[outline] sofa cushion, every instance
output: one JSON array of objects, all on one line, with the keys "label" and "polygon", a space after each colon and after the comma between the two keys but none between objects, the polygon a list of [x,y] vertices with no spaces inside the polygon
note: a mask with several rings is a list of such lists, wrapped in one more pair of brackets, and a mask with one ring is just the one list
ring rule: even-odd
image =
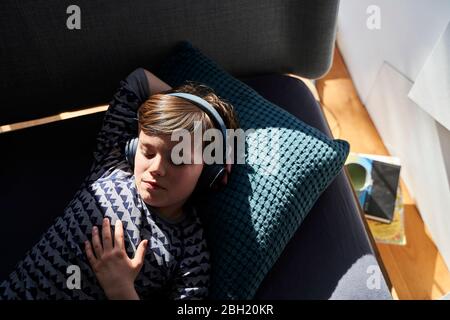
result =
[{"label": "sofa cushion", "polygon": [[242,130],[253,129],[253,133],[246,136],[245,147],[245,164],[235,164],[227,186],[222,192],[203,198],[199,204],[211,253],[212,267],[210,297],[214,299],[249,299],[253,297],[260,284],[319,196],[332,181],[342,168],[349,151],[349,145],[347,141],[330,139],[318,130],[304,123],[276,105],[265,99],[255,91],[229,74],[188,42],[184,41],[177,46],[155,73],[174,88],[187,80],[201,82],[213,88],[218,95],[233,104],[238,115]]}]

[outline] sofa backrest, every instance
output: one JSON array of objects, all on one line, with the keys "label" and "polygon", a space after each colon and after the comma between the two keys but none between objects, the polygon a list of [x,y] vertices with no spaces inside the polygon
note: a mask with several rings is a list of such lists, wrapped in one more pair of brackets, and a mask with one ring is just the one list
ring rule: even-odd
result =
[{"label": "sofa backrest", "polygon": [[229,0],[225,1],[209,0],[141,0],[125,1],[113,0],[105,1],[79,0],[75,3],[79,8],[70,7],[74,2],[65,0],[1,0],[0,5],[2,16],[0,20],[0,91],[5,99],[0,107],[0,125],[23,121],[108,102],[120,79],[139,66],[151,69],[160,62],[173,46],[180,40],[190,41],[235,76],[247,76],[266,73],[293,73],[309,78],[319,78],[330,68],[334,41],[338,0]]}]

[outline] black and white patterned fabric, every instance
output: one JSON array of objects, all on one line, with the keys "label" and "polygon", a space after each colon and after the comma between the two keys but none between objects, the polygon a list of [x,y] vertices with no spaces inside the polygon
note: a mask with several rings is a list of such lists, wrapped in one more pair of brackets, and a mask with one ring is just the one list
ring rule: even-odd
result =
[{"label": "black and white patterned fabric", "polygon": [[[184,217],[179,221],[169,221],[160,216],[150,207],[144,203],[137,190],[133,173],[124,156],[124,145],[129,138],[137,135],[136,113],[138,108],[149,96],[148,82],[143,69],[139,68],[132,72],[121,84],[105,115],[103,125],[97,139],[97,147],[94,153],[94,162],[88,175],[60,218],[59,217],[9,276],[0,286],[0,299],[105,299],[106,297],[87,261],[84,249],[84,241],[91,239],[92,225],[100,226],[104,217],[108,217],[113,225],[118,218],[123,222],[126,249],[129,256],[133,256],[138,244],[144,239],[148,239],[149,243],[143,267],[135,282],[136,289],[141,298],[201,299],[207,297],[209,281],[209,254],[200,221],[194,207],[186,205]],[[80,269],[80,289],[67,284],[72,274],[70,265]]]}]

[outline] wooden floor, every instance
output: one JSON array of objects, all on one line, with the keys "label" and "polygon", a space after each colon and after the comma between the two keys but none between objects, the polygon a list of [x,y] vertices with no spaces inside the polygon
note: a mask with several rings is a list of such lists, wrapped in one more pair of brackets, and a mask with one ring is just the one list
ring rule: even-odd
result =
[{"label": "wooden floor", "polygon": [[[450,274],[425,227],[418,211],[405,185],[401,180],[401,187],[403,194],[407,245],[403,246],[380,244],[376,244],[393,286],[393,296],[401,299],[438,299],[450,291]],[[389,155],[369,115],[359,99],[342,57],[337,48],[334,55],[333,65],[327,76],[317,81],[316,86],[326,116],[335,138],[345,139],[350,143],[352,152],[357,152],[382,155]]]}]

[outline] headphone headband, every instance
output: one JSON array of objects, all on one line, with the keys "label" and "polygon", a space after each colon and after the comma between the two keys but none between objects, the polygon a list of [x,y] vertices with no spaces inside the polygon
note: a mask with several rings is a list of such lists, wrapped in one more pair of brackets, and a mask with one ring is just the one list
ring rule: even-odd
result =
[{"label": "headphone headband", "polygon": [[188,93],[177,92],[175,93],[168,93],[167,95],[179,97],[189,101],[199,107],[203,111],[208,114],[222,134],[223,148],[223,153],[224,165],[226,162],[226,153],[227,147],[226,130],[226,126],[222,118],[215,108],[208,102],[202,98],[198,96]]}]

